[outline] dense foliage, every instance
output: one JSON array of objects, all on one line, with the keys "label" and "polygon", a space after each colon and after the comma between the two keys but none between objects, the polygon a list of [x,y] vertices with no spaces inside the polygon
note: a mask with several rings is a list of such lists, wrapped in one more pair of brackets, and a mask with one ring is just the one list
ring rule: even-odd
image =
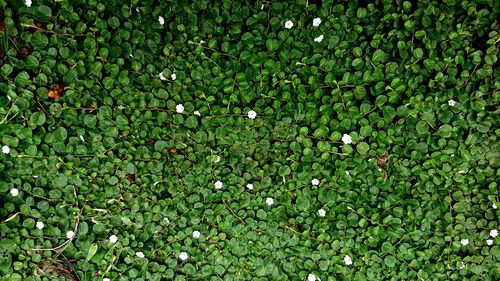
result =
[{"label": "dense foliage", "polygon": [[0,280],[271,280],[499,280],[498,214],[499,134],[498,126],[500,75],[497,58],[500,39],[498,19],[499,1],[485,0],[404,1],[400,0],[354,1],[208,1],[94,0],[22,1],[0,0],[0,133]]}]

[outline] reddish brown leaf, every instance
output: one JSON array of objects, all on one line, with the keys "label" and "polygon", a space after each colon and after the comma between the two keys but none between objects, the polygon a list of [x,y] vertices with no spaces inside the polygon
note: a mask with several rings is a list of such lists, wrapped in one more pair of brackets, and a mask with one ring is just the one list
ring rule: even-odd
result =
[{"label": "reddish brown leaf", "polygon": [[29,55],[29,51],[28,48],[24,47],[22,48],[21,48],[20,52],[22,57],[24,58],[28,56]]},{"label": "reddish brown leaf", "polygon": [[384,166],[387,161],[389,157],[388,151],[386,151],[384,155],[379,158],[378,157],[377,164],[380,167]]},{"label": "reddish brown leaf", "polygon": [[169,152],[172,154],[176,154],[177,153],[177,149],[175,147],[171,147],[170,149],[169,147]]}]

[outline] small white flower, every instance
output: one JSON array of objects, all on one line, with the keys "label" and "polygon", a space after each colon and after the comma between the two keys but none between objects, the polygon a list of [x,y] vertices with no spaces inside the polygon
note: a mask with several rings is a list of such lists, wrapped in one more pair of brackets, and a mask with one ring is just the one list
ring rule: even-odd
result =
[{"label": "small white flower", "polygon": [[40,230],[44,228],[44,223],[40,221],[37,221],[36,226],[37,229],[41,229]]},{"label": "small white flower", "polygon": [[145,256],[143,252],[140,251],[136,253],[136,256],[140,258],[144,258]]},{"label": "small white flower", "polygon": [[317,17],[319,18],[314,18],[313,21],[313,25],[314,27],[318,27],[321,23],[322,22],[321,18]]},{"label": "small white flower", "polygon": [[12,188],[10,191],[11,195],[14,197],[18,196],[19,192],[20,191],[16,188]]},{"label": "small white flower", "polygon": [[161,15],[160,17],[159,15],[158,20],[161,25],[164,25],[165,21],[163,17]]},{"label": "small white flower", "polygon": [[323,38],[324,40],[324,35],[321,35],[319,36],[315,38],[314,37],[314,42],[318,43],[322,42]]},{"label": "small white flower", "polygon": [[196,231],[193,231],[192,235],[194,238],[198,239],[201,235],[200,231],[194,230]]},{"label": "small white flower", "polygon": [[343,143],[346,144],[351,144],[352,142],[352,137],[348,134],[343,134],[342,139]]},{"label": "small white flower", "polygon": [[70,230],[70,232],[69,230],[66,234],[66,237],[69,239],[73,239],[75,235],[75,234],[74,232]]},{"label": "small white flower", "polygon": [[467,172],[464,170],[459,170],[458,172],[459,174],[463,174]]},{"label": "small white flower", "polygon": [[184,111],[184,106],[182,104],[178,104],[177,106],[176,104],[176,112],[179,113],[183,113]]},{"label": "small white flower", "polygon": [[108,278],[103,278],[103,281],[110,281],[110,279]]},{"label": "small white flower", "polygon": [[193,114],[197,116],[201,116],[200,112],[198,111],[194,111],[194,113]]},{"label": "small white flower", "polygon": [[257,112],[256,112],[252,110],[251,109],[248,113],[248,118],[252,119],[256,119],[254,118],[257,117]]},{"label": "small white flower", "polygon": [[264,8],[264,4],[261,5],[261,10],[265,9]]},{"label": "small white flower", "polygon": [[8,154],[10,153],[10,149],[9,146],[5,145],[2,146],[2,151],[4,154]]},{"label": "small white flower", "polygon": [[200,44],[202,44],[206,43],[206,41],[202,39],[200,40]]},{"label": "small white flower", "polygon": [[217,189],[221,189],[223,185],[221,181],[216,181],[215,184],[215,188]]},{"label": "small white flower", "polygon": [[486,241],[487,245],[491,246],[493,244],[493,240],[491,239],[487,239]]},{"label": "small white flower", "polygon": [[219,163],[221,159],[220,156],[216,156],[216,159],[214,161],[215,163]]},{"label": "small white flower", "polygon": [[170,222],[171,221],[167,218],[165,218],[163,219],[166,224],[169,224]]},{"label": "small white flower", "polygon": [[290,29],[292,28],[294,24],[293,23],[291,20],[289,20],[285,22],[285,28]]},{"label": "small white flower", "polygon": [[345,255],[344,258],[344,263],[349,266],[350,264],[351,266],[353,262],[352,261],[351,257],[347,255]]},{"label": "small white flower", "polygon": [[307,278],[308,281],[316,281],[316,276],[313,274],[309,274]]},{"label": "small white flower", "polygon": [[461,243],[464,247],[465,246],[469,244],[469,240],[467,239],[461,239]]},{"label": "small white flower", "polygon": [[448,102],[448,105],[453,107],[454,106],[456,105],[456,101],[455,101],[452,99],[451,98]]},{"label": "small white flower", "polygon": [[188,259],[188,254],[185,252],[180,252],[179,257],[182,261],[184,261]]},{"label": "small white flower", "polygon": [[249,190],[253,190],[253,184],[248,183],[246,186]]},{"label": "small white flower", "polygon": [[159,76],[160,78],[160,80],[164,81],[168,79],[163,75],[163,72],[160,72]]},{"label": "small white flower", "polygon": [[139,7],[136,7],[135,11],[136,9],[136,12],[140,12]]},{"label": "small white flower", "polygon": [[33,175],[33,178],[37,179],[39,176],[35,175]]},{"label": "small white flower", "polygon": [[133,58],[134,57],[132,53],[131,54],[130,52],[129,57]]},{"label": "small white flower", "polygon": [[311,184],[315,186],[319,185],[320,181],[318,179],[314,178],[313,178],[311,182]]},{"label": "small white flower", "polygon": [[268,197],[267,196],[266,203],[270,206],[274,204],[274,200],[275,199]]},{"label": "small white flower", "polygon": [[497,209],[497,207],[496,203],[493,203],[492,207],[493,209]]},{"label": "small white flower", "polygon": [[111,235],[109,238],[109,242],[113,244],[117,242],[118,241],[118,237],[115,235]]},{"label": "small white flower", "polygon": [[8,95],[7,94],[7,99],[10,101],[13,99]]},{"label": "small white flower", "polygon": [[174,80],[176,80],[176,73],[172,73],[171,75],[171,79]]},{"label": "small white flower", "polygon": [[32,4],[32,0],[25,0],[25,4],[27,7],[31,7]]},{"label": "small white flower", "polygon": [[251,119],[255,119],[257,114],[256,113],[256,112],[252,110],[248,112],[248,117]]},{"label": "small white flower", "polygon": [[462,261],[461,260],[461,264],[459,268],[460,269],[461,269],[465,268],[465,263]]},{"label": "small white flower", "polygon": [[326,215],[326,211],[324,209],[320,209],[319,208],[318,213],[320,217],[324,217]]},{"label": "small white flower", "polygon": [[79,136],[82,142],[85,142],[84,137],[81,135]]},{"label": "small white flower", "polygon": [[498,230],[494,229],[493,228],[490,232],[490,236],[494,238],[498,236]]},{"label": "small white flower", "polygon": [[346,175],[350,175],[349,171],[345,171]]}]

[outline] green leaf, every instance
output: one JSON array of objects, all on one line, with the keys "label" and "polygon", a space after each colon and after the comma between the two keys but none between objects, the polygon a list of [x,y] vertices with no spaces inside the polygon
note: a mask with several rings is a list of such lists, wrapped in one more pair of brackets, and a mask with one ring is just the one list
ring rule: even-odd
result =
[{"label": "green leaf", "polygon": [[296,204],[297,208],[302,210],[306,210],[309,208],[310,204],[309,198],[306,196],[301,192],[300,191],[297,197]]},{"label": "green leaf", "polygon": [[386,256],[384,259],[384,264],[389,267],[395,267],[395,266],[397,262],[396,258],[393,256]]},{"label": "green leaf", "polygon": [[198,122],[197,118],[193,116],[189,116],[186,120],[186,126],[189,128],[193,129],[197,127],[198,123]]},{"label": "green leaf", "polygon": [[44,124],[46,120],[45,114],[43,111],[39,111],[34,113],[33,114],[30,118],[30,123],[36,125],[40,126]]},{"label": "green leaf", "polygon": [[92,244],[89,249],[87,254],[86,261],[90,261],[90,260],[96,253],[98,249],[98,245],[96,244]]},{"label": "green leaf", "polygon": [[61,188],[66,186],[68,182],[68,179],[66,175],[62,174],[57,174],[54,180],[55,186]]},{"label": "green leaf", "polygon": [[368,152],[370,148],[368,144],[369,143],[363,142],[359,142],[361,143],[357,144],[356,148],[359,153],[363,155],[367,153],[368,153]]}]

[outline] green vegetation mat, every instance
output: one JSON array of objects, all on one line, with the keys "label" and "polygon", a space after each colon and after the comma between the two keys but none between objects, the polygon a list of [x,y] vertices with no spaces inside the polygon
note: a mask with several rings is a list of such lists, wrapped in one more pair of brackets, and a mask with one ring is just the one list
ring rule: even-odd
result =
[{"label": "green vegetation mat", "polygon": [[498,62],[500,0],[403,1],[399,0],[351,1],[282,1],[198,0],[192,1],[0,0],[0,276],[0,280],[149,280],[499,280],[499,170],[499,127],[500,73]]}]

